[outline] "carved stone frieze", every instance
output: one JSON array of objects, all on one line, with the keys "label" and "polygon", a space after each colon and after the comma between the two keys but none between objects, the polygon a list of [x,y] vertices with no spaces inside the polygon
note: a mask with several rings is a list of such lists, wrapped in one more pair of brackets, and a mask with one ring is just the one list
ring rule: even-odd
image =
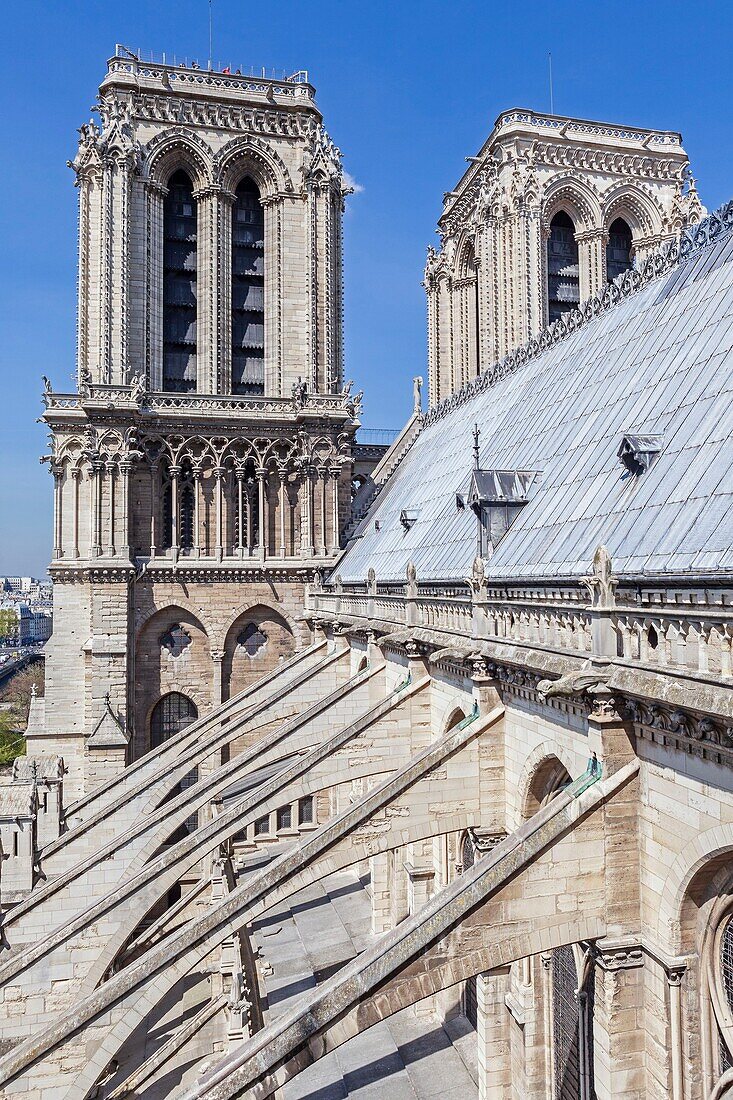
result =
[{"label": "carved stone frieze", "polygon": [[656,738],[661,737],[690,745],[695,745],[700,749],[733,749],[733,724],[721,718],[716,718],[654,703],[630,698],[625,700],[624,708],[627,717],[644,732],[650,733]]}]

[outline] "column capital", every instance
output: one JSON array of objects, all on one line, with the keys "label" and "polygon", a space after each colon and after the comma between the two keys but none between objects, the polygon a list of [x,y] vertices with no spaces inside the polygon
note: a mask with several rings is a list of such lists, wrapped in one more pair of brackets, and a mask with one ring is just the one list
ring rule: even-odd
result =
[{"label": "column capital", "polygon": [[167,196],[169,189],[157,181],[149,179],[145,181],[144,186],[145,192],[149,195],[163,199]]}]

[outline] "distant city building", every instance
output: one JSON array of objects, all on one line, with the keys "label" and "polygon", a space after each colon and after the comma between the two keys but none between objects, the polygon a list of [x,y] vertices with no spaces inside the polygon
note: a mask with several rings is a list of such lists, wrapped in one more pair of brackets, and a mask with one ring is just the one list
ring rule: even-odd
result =
[{"label": "distant city building", "polygon": [[4,631],[4,641],[23,646],[42,643],[51,637],[53,620],[52,612],[48,609],[32,607],[26,602],[2,602],[0,606],[0,610],[8,610],[12,616],[13,627]]},{"label": "distant city building", "polygon": [[28,576],[22,577],[16,576],[11,577],[4,577],[0,578],[4,590],[9,592],[28,593],[34,585],[40,583]]}]

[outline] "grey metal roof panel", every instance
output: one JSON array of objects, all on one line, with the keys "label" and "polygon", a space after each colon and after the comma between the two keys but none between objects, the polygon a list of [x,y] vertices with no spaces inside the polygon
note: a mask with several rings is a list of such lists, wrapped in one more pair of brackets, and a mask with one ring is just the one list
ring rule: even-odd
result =
[{"label": "grey metal roof panel", "polygon": [[[733,565],[733,406],[733,235],[726,236],[578,329],[425,427],[375,503],[361,538],[350,544],[338,568],[345,580],[363,580],[372,565],[380,579],[402,579],[411,559],[422,579],[464,578],[470,569],[476,547],[477,521],[470,509],[457,510],[454,494],[465,491],[472,471],[472,424],[480,426],[480,466],[492,470],[542,470],[542,476],[528,503],[486,564],[489,577],[546,577],[583,574],[599,541],[609,546],[616,573],[725,568]],[[631,484],[616,456],[622,436],[661,434],[663,447],[651,467]],[[398,522],[401,509],[415,510],[418,518],[408,532]]]}]

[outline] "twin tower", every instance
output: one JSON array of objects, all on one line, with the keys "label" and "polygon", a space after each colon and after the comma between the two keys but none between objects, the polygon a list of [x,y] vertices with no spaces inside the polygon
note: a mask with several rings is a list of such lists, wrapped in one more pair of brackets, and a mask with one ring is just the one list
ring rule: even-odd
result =
[{"label": "twin tower", "polygon": [[[47,383],[45,419],[51,430],[50,468],[54,478],[54,634],[47,648],[45,713],[36,706],[29,730],[29,752],[60,751],[69,769],[70,800],[272,668],[312,636],[303,611],[304,584],[335,563],[349,518],[353,487],[379,455],[358,451],[359,399],[344,382],[342,322],[342,213],[346,189],[339,152],[328,136],[305,73],[279,80],[150,63],[119,49],[99,90],[100,124],[82,125],[74,168],[79,194],[78,386],[76,393],[55,393]],[[430,401],[446,397],[583,298],[701,212],[678,135],[512,111],[506,112],[446,203],[439,225],[443,247],[430,251],[427,268]]]}]

